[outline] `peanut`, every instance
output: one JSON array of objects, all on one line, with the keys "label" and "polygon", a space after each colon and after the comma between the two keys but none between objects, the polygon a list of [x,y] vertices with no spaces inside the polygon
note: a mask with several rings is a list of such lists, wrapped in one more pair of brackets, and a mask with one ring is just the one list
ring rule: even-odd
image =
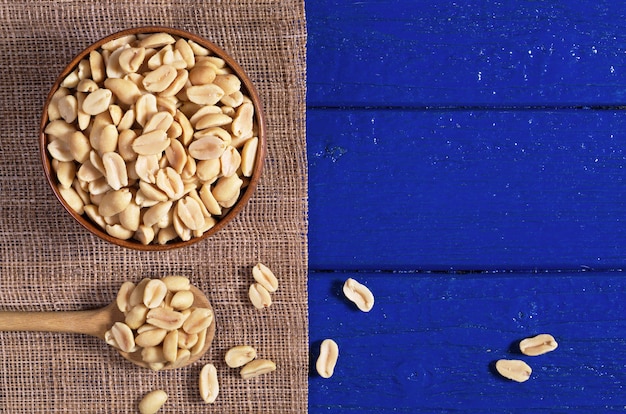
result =
[{"label": "peanut", "polygon": [[350,300],[355,303],[360,310],[364,312],[369,312],[373,308],[374,302],[374,297],[371,291],[364,285],[349,277],[345,282],[343,288],[343,292],[346,297]]},{"label": "peanut", "polygon": [[225,355],[225,361],[228,366],[232,368],[237,368],[242,366],[255,359],[257,355],[256,349],[251,346],[242,345],[240,346],[236,346],[228,350]]},{"label": "peanut", "polygon": [[259,262],[253,267],[252,272],[253,277],[255,281],[264,287],[267,291],[272,293],[276,291],[278,287],[278,281],[276,277],[272,271],[266,266],[262,263]]},{"label": "peanut", "polygon": [[527,338],[521,341],[519,345],[521,352],[526,355],[531,356],[536,356],[544,354],[550,352],[554,350],[558,347],[558,344],[552,335],[548,334],[541,334],[534,337]]},{"label": "peanut", "polygon": [[320,346],[320,353],[317,359],[316,364],[316,369],[319,375],[324,378],[329,378],[333,375],[334,371],[337,361],[339,353],[338,345],[334,340],[330,339],[325,339]]},{"label": "peanut", "polygon": [[215,402],[219,392],[219,386],[216,367],[210,363],[203,366],[200,373],[199,382],[199,390],[201,398],[207,403],[211,403]]},{"label": "peanut", "polygon": [[532,370],[524,361],[518,360],[514,360],[502,359],[497,361],[495,367],[499,374],[508,379],[518,382],[523,382],[527,381],[530,377]]},{"label": "peanut", "polygon": [[265,374],[269,373],[276,370],[276,365],[273,361],[266,359],[258,359],[252,361],[248,363],[241,369],[240,374],[243,379],[248,379],[256,377]]},{"label": "peanut", "polygon": [[161,408],[165,403],[168,397],[166,392],[162,390],[154,390],[145,395],[139,404],[139,410],[140,414],[156,414]]}]

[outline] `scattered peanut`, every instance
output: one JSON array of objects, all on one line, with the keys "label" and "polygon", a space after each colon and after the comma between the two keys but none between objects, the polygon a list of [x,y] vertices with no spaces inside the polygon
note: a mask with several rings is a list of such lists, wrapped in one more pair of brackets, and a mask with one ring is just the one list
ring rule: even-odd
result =
[{"label": "scattered peanut", "polygon": [[325,339],[320,346],[320,353],[316,362],[316,369],[319,375],[324,378],[329,378],[333,375],[336,364],[338,359],[339,351],[337,343],[331,339]]},{"label": "scattered peanut", "polygon": [[[66,78],[53,96],[47,111],[49,121],[45,128],[47,150],[51,160],[64,163],[62,168],[55,169],[59,193],[72,209],[115,237],[134,240],[141,244],[166,243],[200,237],[217,223],[239,199],[254,170],[259,149],[256,110],[238,78],[222,59],[212,56],[209,50],[192,41],[163,33],[154,33],[147,35],[131,35],[112,40],[88,55]],[[176,210],[175,219],[165,222],[169,210]],[[196,169],[196,163],[215,161]],[[82,202],[76,190],[79,186],[83,192]],[[160,203],[160,208],[148,214],[150,209]],[[121,190],[125,196],[110,195]],[[147,216],[141,223],[137,218]]]},{"label": "scattered peanut", "polygon": [[200,373],[199,382],[199,390],[201,398],[207,403],[211,403],[215,402],[219,392],[219,386],[216,367],[212,364],[208,364],[204,365]]},{"label": "scattered peanut", "polygon": [[530,377],[532,370],[524,361],[518,360],[514,360],[502,359],[497,361],[495,367],[499,374],[508,379],[518,382],[523,382],[527,381]]},{"label": "scattered peanut", "polygon": [[526,355],[531,356],[536,356],[544,354],[550,352],[554,350],[558,347],[558,344],[552,335],[548,334],[541,334],[534,337],[527,338],[521,341],[519,345],[521,352]]},{"label": "scattered peanut", "polygon": [[343,292],[346,297],[350,300],[355,303],[360,310],[364,312],[369,312],[373,308],[374,302],[374,297],[371,291],[364,285],[349,277],[345,282],[343,288]]},{"label": "scattered peanut", "polygon": [[248,379],[256,377],[265,374],[269,373],[276,370],[276,365],[273,361],[266,359],[256,359],[249,362],[241,368],[240,374],[243,379]]},{"label": "scattered peanut", "polygon": [[154,390],[145,395],[139,404],[139,412],[142,414],[156,414],[165,403],[168,397],[167,393],[162,390]]},{"label": "scattered peanut", "polygon": [[236,346],[228,350],[225,356],[225,361],[228,366],[232,368],[237,368],[242,366],[248,363],[256,358],[257,354],[256,349],[251,346],[245,345]]}]

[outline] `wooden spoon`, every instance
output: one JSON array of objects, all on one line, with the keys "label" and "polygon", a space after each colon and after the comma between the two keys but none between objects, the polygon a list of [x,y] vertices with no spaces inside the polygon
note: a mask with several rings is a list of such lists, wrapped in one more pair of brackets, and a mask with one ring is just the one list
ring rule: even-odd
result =
[{"label": "wooden spoon", "polygon": [[[115,322],[123,322],[125,318],[123,313],[118,309],[116,301],[105,307],[93,310],[77,311],[44,312],[28,311],[24,312],[0,311],[0,331],[25,331],[58,332],[76,333],[90,335],[104,340],[106,331],[110,329]],[[194,355],[185,363],[175,367],[179,368],[193,363],[208,351],[215,334],[215,319],[207,330],[205,345],[201,351]],[[194,301],[192,306],[212,309],[208,299],[196,286],[191,286],[191,290],[194,296]],[[128,353],[118,350],[121,355],[131,362],[142,367],[149,368],[149,365],[142,360],[140,352]],[[174,368],[167,366],[162,369],[169,369]]]}]

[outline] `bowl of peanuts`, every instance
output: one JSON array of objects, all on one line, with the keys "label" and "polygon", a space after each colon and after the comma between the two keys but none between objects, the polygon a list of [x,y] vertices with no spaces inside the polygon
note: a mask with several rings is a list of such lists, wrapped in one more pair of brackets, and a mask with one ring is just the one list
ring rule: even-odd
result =
[{"label": "bowl of peanuts", "polygon": [[114,33],[94,43],[74,57],[57,78],[48,94],[41,117],[39,147],[45,175],[54,194],[66,211],[83,227],[100,238],[120,246],[140,250],[162,250],[183,247],[200,241],[218,232],[237,216],[250,199],[261,176],[266,141],[264,117],[259,97],[250,79],[233,58],[213,43],[186,31],[163,27],[140,27]]}]

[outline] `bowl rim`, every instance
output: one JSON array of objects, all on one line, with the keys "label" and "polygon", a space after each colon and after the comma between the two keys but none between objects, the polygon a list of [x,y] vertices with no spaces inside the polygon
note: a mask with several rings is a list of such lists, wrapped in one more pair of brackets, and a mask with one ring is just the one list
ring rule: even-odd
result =
[{"label": "bowl rim", "polygon": [[[261,178],[266,152],[266,133],[265,116],[259,95],[249,76],[231,55],[212,42],[193,33],[184,30],[166,26],[143,26],[122,30],[112,33],[91,44],[76,55],[62,70],[51,87],[43,106],[39,129],[39,152],[45,175],[50,188],[57,199],[68,213],[85,229],[94,235],[115,245],[135,250],[148,251],[161,251],[182,248],[195,244],[217,233],[225,227],[241,212],[252,196]],[[255,165],[247,186],[237,201],[217,222],[214,226],[199,237],[194,237],[186,241],[179,240],[175,242],[163,244],[151,244],[145,245],[137,241],[119,239],[112,236],[84,215],[80,215],[73,210],[58,191],[57,184],[51,165],[51,159],[47,151],[47,138],[44,131],[48,122],[48,107],[55,92],[59,89],[62,82],[69,73],[76,68],[80,61],[88,56],[91,51],[98,49],[104,44],[112,40],[128,35],[150,34],[164,32],[179,37],[191,40],[208,49],[216,56],[223,59],[226,63],[241,80],[242,88],[253,103],[255,110],[255,118],[258,128],[258,142]]]}]

